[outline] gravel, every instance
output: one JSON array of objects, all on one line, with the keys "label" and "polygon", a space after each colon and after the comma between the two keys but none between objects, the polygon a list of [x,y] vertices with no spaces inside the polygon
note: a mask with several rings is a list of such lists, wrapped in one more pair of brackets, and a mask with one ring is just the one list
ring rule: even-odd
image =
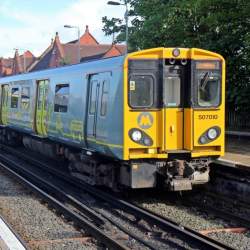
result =
[{"label": "gravel", "polygon": [[[223,219],[217,218],[210,214],[196,207],[192,207],[183,205],[179,198],[173,201],[172,197],[169,202],[168,198],[151,198],[148,196],[144,199],[145,195],[133,199],[132,201],[141,206],[163,216],[171,219],[179,223],[184,226],[187,226],[197,231],[212,229],[229,228],[234,227],[238,227],[235,225],[233,226]],[[250,235],[249,231],[246,233],[224,233],[226,232],[212,233],[208,234],[208,236],[220,241],[237,249],[250,249]]]},{"label": "gravel", "polygon": [[30,249],[51,249],[55,250],[68,249],[74,250],[83,249],[98,249],[94,242],[88,237],[87,237],[81,232],[77,230],[69,223],[63,220],[63,218],[57,215],[50,209],[46,205],[41,203],[39,199],[27,189],[21,185],[13,178],[8,176],[5,172],[0,169],[0,213],[14,229],[17,233],[27,244]]}]

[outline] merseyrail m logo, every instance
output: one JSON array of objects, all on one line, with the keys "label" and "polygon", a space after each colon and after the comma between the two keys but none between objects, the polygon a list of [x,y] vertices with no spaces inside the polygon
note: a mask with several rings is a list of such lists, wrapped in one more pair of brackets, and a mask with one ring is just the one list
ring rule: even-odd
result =
[{"label": "merseyrail m logo", "polygon": [[137,119],[138,126],[143,129],[150,129],[148,128],[152,127],[153,123],[153,117],[150,113],[146,112],[142,112],[144,113],[140,113]]}]

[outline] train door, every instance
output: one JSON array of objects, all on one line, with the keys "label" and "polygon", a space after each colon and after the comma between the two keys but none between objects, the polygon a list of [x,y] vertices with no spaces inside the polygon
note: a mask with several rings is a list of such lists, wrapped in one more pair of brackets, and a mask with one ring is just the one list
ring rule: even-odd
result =
[{"label": "train door", "polygon": [[106,123],[108,98],[109,88],[109,81],[110,73],[101,73],[99,74],[91,75],[89,83],[90,84],[88,113],[87,126],[87,134],[88,140],[105,140],[107,134]]},{"label": "train door", "polygon": [[183,150],[183,137],[184,133],[183,129],[184,115],[184,98],[183,73],[183,66],[175,65],[166,65],[164,71],[163,87],[164,115],[164,128],[165,132],[164,141],[164,151],[179,150]]},{"label": "train door", "polygon": [[7,84],[1,86],[1,122],[3,125],[7,125],[8,117],[8,107],[9,85]]},{"label": "train door", "polygon": [[90,78],[89,85],[90,83],[89,89],[90,87],[89,96],[88,112],[87,127],[87,134],[88,140],[95,139],[96,137],[96,124],[97,120],[99,92],[100,85],[99,78],[98,74],[94,75],[93,74]]},{"label": "train door", "polygon": [[48,95],[49,81],[47,80],[40,80],[38,81],[37,82],[37,94],[36,113],[36,120],[35,118],[36,124],[36,130],[38,135],[43,137],[46,136],[47,136],[47,122],[48,116],[47,117],[48,110],[47,112],[48,106]]}]

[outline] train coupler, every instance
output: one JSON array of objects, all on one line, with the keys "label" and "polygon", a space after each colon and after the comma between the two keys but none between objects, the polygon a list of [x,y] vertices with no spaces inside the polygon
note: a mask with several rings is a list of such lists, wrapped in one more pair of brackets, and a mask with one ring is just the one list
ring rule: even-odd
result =
[{"label": "train coupler", "polygon": [[206,184],[209,180],[209,162],[206,160],[195,160],[190,162],[182,160],[177,160],[169,162],[168,162],[166,166],[164,168],[165,184],[169,190],[173,191],[177,191],[192,190],[193,185],[202,184]]}]

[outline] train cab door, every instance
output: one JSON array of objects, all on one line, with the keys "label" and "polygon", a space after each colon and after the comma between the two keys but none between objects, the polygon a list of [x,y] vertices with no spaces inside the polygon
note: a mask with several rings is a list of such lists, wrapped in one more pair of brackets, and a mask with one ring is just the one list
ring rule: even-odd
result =
[{"label": "train cab door", "polygon": [[8,105],[9,89],[9,85],[7,84],[1,86],[1,124],[3,125],[7,125],[8,117]]},{"label": "train cab door", "polygon": [[48,106],[48,97],[49,81],[47,80],[40,80],[38,81],[37,82],[37,92],[36,115],[36,120],[35,118],[36,126],[36,131],[38,135],[42,137],[46,137],[47,135],[47,128],[48,110],[47,112]]},{"label": "train cab door", "polygon": [[179,65],[164,65],[163,88],[163,93],[164,113],[163,117],[164,117],[163,121],[164,125],[163,124],[164,132],[164,140],[163,145],[164,151],[178,150],[182,150],[184,145],[183,141],[184,131],[183,127],[184,117],[184,102],[183,66]]}]

